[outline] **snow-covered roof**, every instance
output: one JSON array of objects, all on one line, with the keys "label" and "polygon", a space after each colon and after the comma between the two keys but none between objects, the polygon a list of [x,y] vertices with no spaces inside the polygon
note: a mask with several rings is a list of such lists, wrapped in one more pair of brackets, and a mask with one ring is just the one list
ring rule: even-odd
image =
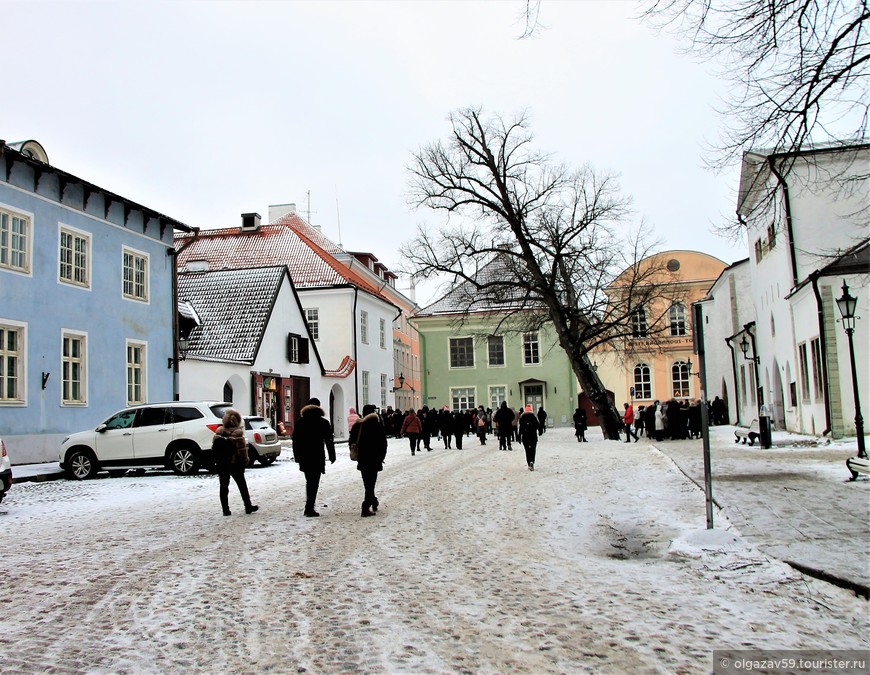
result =
[{"label": "snow-covered roof", "polygon": [[192,330],[189,337],[190,345],[187,357],[203,360],[244,363],[250,364],[254,361],[281,284],[287,271],[284,265],[234,270],[222,270],[200,273],[179,273],[178,278],[178,293],[179,305],[185,304],[191,307],[202,323]]}]

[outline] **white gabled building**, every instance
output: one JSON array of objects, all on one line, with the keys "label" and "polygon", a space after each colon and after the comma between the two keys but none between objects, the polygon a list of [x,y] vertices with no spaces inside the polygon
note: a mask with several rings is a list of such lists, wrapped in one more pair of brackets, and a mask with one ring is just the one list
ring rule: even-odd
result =
[{"label": "white gabled building", "polygon": [[[844,279],[858,303],[855,343],[859,392],[867,398],[870,373],[868,354],[870,327],[867,289],[870,273],[867,254],[869,201],[870,145],[863,143],[820,148],[798,153],[747,152],[744,156],[737,213],[746,228],[750,254],[747,265],[732,270],[735,280],[720,279],[702,304],[712,329],[706,337],[707,353],[715,352],[724,326],[735,332],[727,336],[735,361],[730,365],[714,359],[707,369],[708,387],[715,392],[715,382],[731,379],[741,397],[730,410],[740,424],[750,424],[763,403],[776,428],[809,434],[854,435],[855,406],[847,341],[836,305]],[[754,371],[753,356],[757,355],[758,384],[756,404],[751,401],[752,387],[741,382],[747,366]],[[745,342],[748,349],[746,358],[739,346]]]}]

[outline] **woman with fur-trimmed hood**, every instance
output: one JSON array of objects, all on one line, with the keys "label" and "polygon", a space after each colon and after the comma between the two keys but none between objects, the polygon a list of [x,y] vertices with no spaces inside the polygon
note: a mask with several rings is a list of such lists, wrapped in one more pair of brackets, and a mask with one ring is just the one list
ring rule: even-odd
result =
[{"label": "woman with fur-trimmed hood", "polygon": [[[221,426],[217,428],[212,445],[219,482],[219,497],[224,516],[231,516],[228,500],[229,484],[231,476],[238,488],[245,507],[245,513],[250,514],[258,510],[258,506],[252,504],[244,475],[245,469],[248,463],[247,442],[244,435],[241,415],[235,410],[231,408],[224,413]],[[224,440],[230,441],[233,451],[228,453],[218,452],[216,446]]]},{"label": "woman with fur-trimmed hood", "polygon": [[301,411],[301,415],[294,428],[293,435],[293,454],[295,460],[306,477],[306,503],[303,515],[316,518],[320,514],[314,509],[321,475],[325,473],[327,451],[330,463],[334,463],[336,459],[332,426],[327,419],[318,399],[313,397]]},{"label": "woman with fur-trimmed hood", "polygon": [[350,431],[349,442],[358,444],[358,451],[357,468],[360,472],[363,482],[365,493],[361,508],[361,517],[374,516],[380,503],[375,494],[375,487],[378,474],[382,469],[387,450],[387,436],[376,407],[370,403],[363,407],[363,415]]}]

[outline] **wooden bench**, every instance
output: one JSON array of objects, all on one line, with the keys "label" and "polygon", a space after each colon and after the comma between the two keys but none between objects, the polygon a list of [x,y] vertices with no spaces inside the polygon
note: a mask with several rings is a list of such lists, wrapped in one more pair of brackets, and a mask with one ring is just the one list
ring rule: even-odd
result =
[{"label": "wooden bench", "polygon": [[857,456],[847,458],[846,463],[847,467],[851,474],[850,480],[855,481],[857,478],[859,473],[870,474],[870,459]]},{"label": "wooden bench", "polygon": [[746,444],[748,438],[750,446],[754,445],[755,440],[760,437],[760,428],[758,418],[752,420],[748,429],[741,428],[735,429],[735,443],[743,442],[743,444]]}]

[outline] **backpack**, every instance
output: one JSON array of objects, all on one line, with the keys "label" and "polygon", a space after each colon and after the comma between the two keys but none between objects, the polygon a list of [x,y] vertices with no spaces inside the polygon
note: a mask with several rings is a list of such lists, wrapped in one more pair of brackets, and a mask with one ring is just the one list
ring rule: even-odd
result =
[{"label": "backpack", "polygon": [[214,462],[217,467],[227,467],[231,464],[236,452],[236,445],[232,437],[216,434],[212,443],[212,449]]}]

